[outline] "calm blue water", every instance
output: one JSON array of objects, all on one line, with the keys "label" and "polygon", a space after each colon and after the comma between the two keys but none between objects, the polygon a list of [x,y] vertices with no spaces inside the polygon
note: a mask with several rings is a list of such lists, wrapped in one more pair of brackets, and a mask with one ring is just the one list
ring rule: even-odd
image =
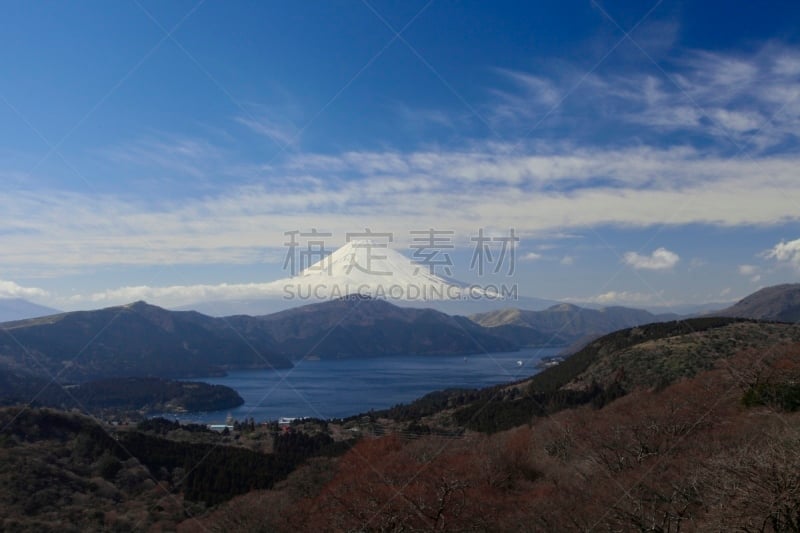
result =
[{"label": "calm blue water", "polygon": [[558,354],[559,348],[525,349],[519,352],[464,356],[398,356],[363,359],[316,361],[302,360],[291,369],[277,371],[267,370],[232,371],[225,377],[204,379],[209,383],[226,385],[236,390],[246,402],[237,409],[179,416],[179,420],[209,423],[222,423],[229,412],[235,418],[241,420],[252,416],[256,421],[275,420],[281,417],[298,417],[339,418],[409,402],[430,392],[447,388],[477,388],[517,380],[537,373],[536,363],[543,357]]}]

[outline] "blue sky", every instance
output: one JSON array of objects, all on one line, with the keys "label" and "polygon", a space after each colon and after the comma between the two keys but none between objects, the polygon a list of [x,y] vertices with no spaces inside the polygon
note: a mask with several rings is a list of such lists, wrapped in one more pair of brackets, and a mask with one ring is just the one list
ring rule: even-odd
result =
[{"label": "blue sky", "polygon": [[513,227],[521,237],[514,279],[523,295],[645,307],[733,300],[764,286],[800,278],[800,30],[800,4],[778,1],[766,7],[749,2],[448,2],[444,1],[206,2],[2,2],[0,39],[0,297],[18,296],[64,309],[99,307],[143,298],[168,306],[210,298],[241,297],[284,275],[285,231],[331,231],[330,249],[364,228],[395,234],[394,246],[408,254],[409,230],[432,228],[454,232],[454,277],[481,282],[469,268],[472,238],[480,228],[499,236]]}]

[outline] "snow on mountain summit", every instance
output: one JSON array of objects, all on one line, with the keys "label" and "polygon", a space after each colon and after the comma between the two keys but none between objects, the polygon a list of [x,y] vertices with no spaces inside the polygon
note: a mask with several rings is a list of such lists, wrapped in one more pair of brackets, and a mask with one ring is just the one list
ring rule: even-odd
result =
[{"label": "snow on mountain summit", "polygon": [[463,285],[431,273],[429,265],[414,261],[386,245],[364,239],[350,241],[335,251],[304,269],[294,276],[269,283],[272,288],[283,292],[285,297],[298,297],[312,299],[323,299],[336,298],[350,294],[361,294],[400,300],[437,300],[458,299],[462,297]]}]

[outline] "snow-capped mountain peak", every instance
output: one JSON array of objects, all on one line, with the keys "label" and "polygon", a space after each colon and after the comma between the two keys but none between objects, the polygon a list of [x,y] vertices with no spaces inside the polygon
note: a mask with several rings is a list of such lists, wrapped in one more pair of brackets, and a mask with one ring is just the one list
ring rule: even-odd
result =
[{"label": "snow-capped mountain peak", "polygon": [[273,282],[269,285],[282,289],[284,293],[324,299],[352,294],[361,294],[400,300],[426,300],[457,299],[461,297],[462,285],[431,273],[431,265],[416,262],[385,244],[366,239],[350,241],[330,254],[307,267],[294,276]]}]

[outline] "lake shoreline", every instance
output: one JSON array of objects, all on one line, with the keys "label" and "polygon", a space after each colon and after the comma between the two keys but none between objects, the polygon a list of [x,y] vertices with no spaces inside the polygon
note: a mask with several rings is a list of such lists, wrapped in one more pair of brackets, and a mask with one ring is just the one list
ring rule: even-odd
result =
[{"label": "lake shoreline", "polygon": [[179,413],[160,413],[152,415],[188,423],[216,424],[226,420],[229,416],[237,420],[253,418],[258,422],[273,421],[283,417],[307,417],[327,420],[345,418],[374,410],[385,409],[401,403],[409,403],[431,392],[452,388],[474,389],[520,381],[540,371],[539,361],[558,355],[560,347],[524,348],[516,352],[464,355],[407,355],[340,359],[300,360],[290,369],[266,369],[232,370],[227,375],[204,380],[205,383],[224,385],[234,389],[246,402],[238,408],[209,412]]}]

